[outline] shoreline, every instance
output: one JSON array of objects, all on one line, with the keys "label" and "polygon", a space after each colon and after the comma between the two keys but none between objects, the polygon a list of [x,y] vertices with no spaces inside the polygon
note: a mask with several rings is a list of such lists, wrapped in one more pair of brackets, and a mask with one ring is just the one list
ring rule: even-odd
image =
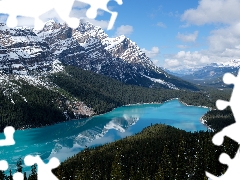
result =
[{"label": "shoreline", "polygon": [[[209,130],[214,132],[214,130],[208,126],[205,122],[207,121],[203,119],[203,118],[206,113],[201,117],[200,116],[200,120],[199,118],[201,124],[202,124]],[[212,109],[213,111],[213,108],[205,106],[196,106],[194,107],[208,108],[210,112]],[[193,105],[189,105],[186,103],[179,100],[179,102],[180,102],[185,105],[188,106],[195,106]]]},{"label": "shoreline", "polygon": [[213,132],[214,132],[214,129],[213,129],[208,126],[206,126],[208,125],[204,123],[207,121],[203,119],[203,115],[200,119],[200,121],[203,125],[207,127],[207,129]]},{"label": "shoreline", "polygon": [[[139,105],[157,104],[163,104],[169,102],[173,100],[177,100],[182,104],[186,106],[191,106],[203,108],[208,108],[210,111],[213,110],[211,107],[204,106],[200,106],[190,105],[182,101],[178,98],[172,98],[165,101],[161,102],[140,103],[130,104],[128,104],[116,107],[111,110],[104,113],[99,114],[95,114],[92,116],[82,118],[78,119],[71,119],[59,122],[52,124],[47,124],[42,126],[36,127],[31,127],[31,125],[26,125],[20,128],[14,130],[18,130],[22,131],[30,129],[39,128],[43,128],[43,127],[55,125],[61,123],[65,123],[63,122],[78,120],[87,118],[91,118],[103,115],[107,113],[109,113],[118,108],[123,107]],[[205,120],[202,119],[202,118],[205,114],[200,118],[200,122],[209,129],[212,130],[211,128],[207,126],[204,122]]]}]

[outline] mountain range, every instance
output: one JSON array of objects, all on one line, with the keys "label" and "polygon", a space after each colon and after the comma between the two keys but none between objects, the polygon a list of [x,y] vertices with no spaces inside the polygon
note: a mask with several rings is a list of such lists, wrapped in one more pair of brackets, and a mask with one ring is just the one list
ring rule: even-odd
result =
[{"label": "mountain range", "polygon": [[224,74],[227,73],[231,73],[235,75],[236,76],[239,70],[240,66],[240,60],[230,60],[232,61],[224,62],[212,63],[208,65],[204,66],[200,68],[192,69],[186,72],[182,72],[178,71],[179,72],[174,72],[166,71],[169,73],[179,77],[190,82],[197,84],[210,86],[219,87],[217,88],[233,87],[230,85],[231,86],[224,84],[222,79]]},{"label": "mountain range", "polygon": [[6,74],[30,75],[49,72],[52,68],[52,63],[54,60],[58,60],[64,65],[72,65],[85,70],[89,70],[118,80],[127,84],[132,84],[147,87],[161,87],[169,89],[183,89],[198,90],[195,86],[189,83],[167,73],[163,70],[155,65],[138,46],[136,43],[123,35],[111,39],[100,27],[95,26],[88,22],[80,21],[79,27],[75,29],[70,28],[65,24],[61,24],[51,20],[46,23],[43,30],[39,31],[29,28],[20,28],[10,29],[4,24],[0,24],[0,70]]}]

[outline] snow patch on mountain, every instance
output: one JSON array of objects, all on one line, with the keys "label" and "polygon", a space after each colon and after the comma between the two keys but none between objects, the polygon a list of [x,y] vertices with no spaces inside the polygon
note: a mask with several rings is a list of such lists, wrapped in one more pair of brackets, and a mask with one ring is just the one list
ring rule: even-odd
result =
[{"label": "snow patch on mountain", "polygon": [[173,84],[168,82],[162,81],[164,80],[149,77],[149,76],[144,75],[142,76],[146,77],[152,81],[158,83],[162,84],[167,86],[171,89],[179,90],[179,88],[178,88]]},{"label": "snow patch on mountain", "polygon": [[232,60],[227,62],[218,63],[216,64],[220,67],[240,67],[240,59],[234,59],[236,60]]},{"label": "snow patch on mountain", "polygon": [[49,72],[54,73],[55,73],[64,71],[64,67],[60,61],[58,60],[54,60],[52,64],[52,70]]}]

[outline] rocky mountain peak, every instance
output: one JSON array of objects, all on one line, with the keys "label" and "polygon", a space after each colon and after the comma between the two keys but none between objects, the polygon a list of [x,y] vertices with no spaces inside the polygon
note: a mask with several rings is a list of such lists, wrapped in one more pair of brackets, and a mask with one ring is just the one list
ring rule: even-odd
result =
[{"label": "rocky mountain peak", "polygon": [[187,88],[189,84],[185,82],[181,82],[168,74],[160,68],[155,66],[150,59],[141,50],[136,43],[123,35],[117,37],[111,38],[105,33],[103,29],[88,22],[80,20],[79,28],[73,29],[69,27],[66,24],[60,24],[50,19],[45,25],[42,31],[35,31],[31,29],[22,28],[8,29],[4,26],[0,26],[0,45],[8,50],[1,50],[0,63],[0,68],[6,72],[11,73],[23,73],[21,69],[24,69],[24,73],[29,74],[34,70],[49,71],[53,60],[58,60],[67,65],[72,65],[117,79],[129,84],[133,84],[150,87],[162,87],[167,88],[178,89],[182,86]]}]

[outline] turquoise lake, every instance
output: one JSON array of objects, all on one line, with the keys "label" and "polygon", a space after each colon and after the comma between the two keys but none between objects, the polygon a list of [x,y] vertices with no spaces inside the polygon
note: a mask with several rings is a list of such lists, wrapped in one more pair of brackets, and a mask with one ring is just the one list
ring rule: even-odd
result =
[{"label": "turquoise lake", "polygon": [[[94,146],[114,141],[139,132],[144,128],[152,124],[161,123],[173,126],[188,131],[197,131],[202,130],[206,131],[208,129],[200,122],[200,118],[210,109],[207,108],[191,106],[187,106],[181,103],[176,99],[160,104],[142,104],[119,107],[108,113],[84,119],[74,120],[45,127],[25,130],[17,130],[14,135],[14,137],[16,144],[12,146],[2,147],[0,149],[0,160],[6,159],[11,169],[15,169],[17,160],[21,157],[22,159],[29,154],[34,155],[40,155],[43,160],[47,162],[52,157],[57,157],[60,161],[64,161],[68,157],[70,157],[77,153],[86,147]],[[4,138],[4,134],[0,134],[0,139]],[[27,167],[24,171],[30,171]]]}]

